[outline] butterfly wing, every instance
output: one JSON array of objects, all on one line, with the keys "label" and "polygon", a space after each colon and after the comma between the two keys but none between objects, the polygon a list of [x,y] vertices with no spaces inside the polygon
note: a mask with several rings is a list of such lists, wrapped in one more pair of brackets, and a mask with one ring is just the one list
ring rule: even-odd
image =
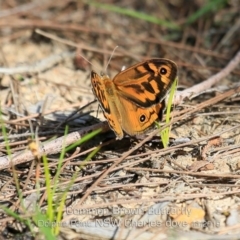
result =
[{"label": "butterfly wing", "polygon": [[119,102],[122,104],[119,104],[119,111],[121,114],[121,124],[123,131],[132,136],[138,135],[145,132],[150,128],[152,127],[154,122],[162,118],[162,112],[164,108],[164,103],[159,103],[148,108],[142,108],[120,96],[119,97]]},{"label": "butterfly wing", "polygon": [[104,79],[99,75],[93,71],[91,73],[91,78],[92,90],[94,94],[98,100],[104,112],[106,112],[110,113],[110,107],[107,98],[106,89],[104,83]]},{"label": "butterfly wing", "polygon": [[94,94],[98,100],[100,104],[103,111],[103,113],[108,122],[111,129],[115,132],[116,136],[120,139],[124,136],[123,131],[121,125],[121,121],[120,123],[121,118],[116,101],[118,101],[115,96],[114,86],[113,81],[110,80],[106,75],[102,76],[100,76],[92,70],[91,77],[92,89]]},{"label": "butterfly wing", "polygon": [[165,59],[152,59],[147,61],[137,64],[117,74],[113,80],[119,95],[143,108],[148,108],[161,102],[177,76],[177,67],[175,63],[169,60]]},{"label": "butterfly wing", "polygon": [[92,82],[93,91],[100,103],[108,123],[119,139],[123,138],[123,131],[132,136],[140,134],[144,132],[151,127],[156,120],[161,119],[164,106],[164,102],[163,100],[167,92],[171,86],[177,75],[177,67],[175,63],[166,59],[152,59],[147,61],[137,64],[116,75],[112,82],[107,76],[100,76],[94,72],[92,72],[91,82]]}]

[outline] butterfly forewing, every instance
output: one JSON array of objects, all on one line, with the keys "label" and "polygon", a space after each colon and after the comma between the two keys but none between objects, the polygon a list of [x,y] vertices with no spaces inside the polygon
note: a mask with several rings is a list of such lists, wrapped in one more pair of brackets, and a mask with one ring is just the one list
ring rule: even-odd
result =
[{"label": "butterfly forewing", "polygon": [[105,91],[105,87],[103,79],[98,74],[93,71],[91,73],[91,77],[92,89],[94,94],[100,103],[104,111],[110,113],[110,109],[107,98]]},{"label": "butterfly forewing", "polygon": [[160,102],[165,96],[167,92],[171,86],[177,75],[177,68],[176,64],[169,60],[165,59],[154,59],[137,64],[126,70],[117,74],[113,81],[115,84],[119,94],[126,99],[133,102],[139,106],[147,108]]},{"label": "butterfly forewing", "polygon": [[116,97],[114,94],[114,85],[112,81],[106,75],[102,76],[100,76],[93,71],[92,72],[91,77],[92,89],[102,108],[103,112],[104,115],[108,122],[110,127],[115,133],[120,140],[123,136],[123,133],[120,121],[120,114],[118,110],[118,108],[116,104]]}]

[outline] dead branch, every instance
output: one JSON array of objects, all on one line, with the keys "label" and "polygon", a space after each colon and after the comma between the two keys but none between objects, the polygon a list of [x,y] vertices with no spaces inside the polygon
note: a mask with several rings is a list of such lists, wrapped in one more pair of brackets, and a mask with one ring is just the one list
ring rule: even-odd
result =
[{"label": "dead branch", "polygon": [[218,83],[224,78],[232,72],[240,63],[240,51],[238,51],[234,58],[229,62],[225,68],[224,68],[218,73],[212,76],[208,79],[204,81],[201,83],[197,84],[192,87],[180,92],[177,92],[176,96],[175,94],[174,104],[178,104],[182,103],[184,99],[189,98],[194,95],[197,94],[197,95],[202,92],[207,90],[208,89],[212,86]]},{"label": "dead branch", "polygon": [[[65,136],[56,139],[49,142],[45,144],[40,144],[38,151],[39,156],[53,154],[61,152],[63,148],[68,146],[74,143],[79,140],[88,133],[101,128],[103,133],[109,129],[107,122],[103,123],[101,123],[82,129],[83,130],[73,132]],[[10,167],[21,163],[30,161],[34,159],[34,157],[33,153],[29,150],[23,150],[25,151],[17,152],[15,153],[10,156],[4,156],[0,157],[0,169],[10,168]]]},{"label": "dead branch", "polygon": [[16,74],[31,73],[37,73],[45,71],[50,68],[67,58],[73,58],[75,54],[76,53],[72,52],[67,51],[59,54],[55,54],[50,56],[46,58],[36,62],[30,65],[20,65],[22,66],[4,68],[0,67],[0,73],[8,75]]},{"label": "dead branch", "polygon": [[42,5],[43,4],[38,1],[34,1],[34,2],[23,4],[16,7],[5,10],[1,10],[0,13],[0,18],[5,18],[9,16],[15,15],[22,12],[34,11],[32,10]]}]

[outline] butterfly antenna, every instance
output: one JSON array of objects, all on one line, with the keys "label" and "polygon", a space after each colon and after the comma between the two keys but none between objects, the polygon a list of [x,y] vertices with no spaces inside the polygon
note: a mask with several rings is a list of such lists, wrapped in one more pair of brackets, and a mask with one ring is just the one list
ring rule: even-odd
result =
[{"label": "butterfly antenna", "polygon": [[116,46],[113,51],[110,57],[104,70],[104,72],[106,72],[112,58],[114,54],[114,53],[118,47],[119,46]]},{"label": "butterfly antenna", "polygon": [[97,69],[97,67],[92,64],[89,60],[82,55],[78,53],[76,54],[78,55],[91,65],[93,68],[93,69]]}]

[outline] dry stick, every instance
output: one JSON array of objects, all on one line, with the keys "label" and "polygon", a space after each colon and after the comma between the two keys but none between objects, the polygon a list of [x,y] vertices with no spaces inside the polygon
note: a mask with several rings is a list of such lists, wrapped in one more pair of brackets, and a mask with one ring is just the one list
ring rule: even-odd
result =
[{"label": "dry stick", "polygon": [[[48,57],[34,63],[33,64],[23,65],[15,67],[0,67],[0,74],[12,75],[13,74],[33,73],[37,73],[45,71],[51,68],[55,65],[62,61],[67,59],[68,58],[72,58],[77,54],[74,52],[66,51],[58,54],[54,54]],[[69,45],[69,46],[80,47],[87,50],[100,53],[112,55],[112,51],[100,50],[98,48],[90,47],[84,44],[76,44],[68,40],[64,40],[60,38],[55,36],[52,34],[46,33],[38,29],[37,28],[36,32],[41,35],[45,36],[63,43]],[[115,56],[123,56],[123,54],[121,53],[115,53]]]},{"label": "dry stick", "polygon": [[169,170],[162,170],[149,168],[133,167],[128,167],[124,169],[133,172],[141,172],[145,171],[149,172],[160,173],[179,174],[193,176],[203,177],[214,178],[220,178],[224,179],[228,178],[233,179],[240,179],[240,177],[239,175],[227,174],[217,174],[196,172],[188,171]]},{"label": "dry stick", "polygon": [[34,28],[32,29],[38,28],[50,30],[55,30],[80,32],[92,33],[108,35],[112,35],[111,31],[104,30],[103,28],[96,28],[86,27],[82,25],[78,24],[61,23],[48,20],[30,19],[21,19],[11,18],[11,22],[8,18],[6,20],[4,19],[3,18],[0,22],[0,30],[4,27],[15,28]]},{"label": "dry stick", "polygon": [[[47,143],[43,145],[39,146],[39,156],[41,156],[51,154],[55,154],[61,152],[62,149],[74,143],[80,139],[85,135],[97,129],[102,129],[102,132],[108,131],[109,127],[107,123],[105,122],[106,123],[101,123],[82,129],[83,130],[73,132],[65,136],[58,138]],[[10,156],[6,156],[0,157],[0,170],[3,169],[8,168],[15,165],[35,159],[34,158],[34,156],[30,150],[26,150],[19,152],[15,153]]]},{"label": "dry stick", "polygon": [[33,11],[33,9],[38,7],[42,5],[42,2],[37,0],[38,1],[36,1],[29,3],[20,5],[16,7],[10,9],[2,10],[0,12],[0,18],[5,18],[9,16],[15,15],[20,13],[25,12]]},{"label": "dry stick", "polygon": [[[50,39],[64,44],[78,48],[80,47],[82,49],[87,50],[93,52],[101,53],[111,55],[114,53],[111,51],[106,50],[97,48],[98,47],[94,47],[81,43],[75,43],[69,40],[61,38],[53,34],[43,31],[40,29],[36,29],[35,32]],[[123,54],[115,53],[113,54],[116,56],[123,56]]]},{"label": "dry stick", "polygon": [[6,68],[0,67],[0,73],[8,75],[16,74],[31,73],[37,73],[45,71],[48,69],[49,69],[60,62],[64,60],[66,60],[66,58],[72,58],[76,55],[74,54],[76,53],[67,51],[59,54],[55,54],[36,62],[32,64],[25,65],[14,67],[8,67]]},{"label": "dry stick", "polygon": [[[81,43],[75,43],[69,40],[64,39],[56,36],[56,35],[43,31],[40,29],[36,29],[35,32],[50,39],[60,42],[64,44],[78,48],[79,48],[90,51],[95,52],[111,55],[113,54],[113,51],[109,51],[104,49],[101,49],[94,47]],[[146,59],[141,56],[136,54],[132,54],[127,51],[123,49],[119,50],[121,51],[116,52],[115,50],[114,55],[115,56],[128,56],[135,60],[139,61],[139,59]],[[91,62],[87,61],[89,60],[85,58],[84,59],[92,65]],[[83,57],[85,56],[80,56]]]},{"label": "dry stick", "polygon": [[[193,69],[199,69],[197,70],[203,69],[215,72],[219,72],[221,68],[217,67],[203,66],[203,65],[188,63],[181,62],[177,64],[179,65],[177,66],[186,67],[190,70]],[[231,72],[236,75],[240,75],[240,71],[239,70],[235,70]]]},{"label": "dry stick", "polygon": [[174,104],[178,104],[182,102],[185,98],[190,98],[192,95],[200,93],[208,89],[212,86],[216,84],[222,79],[224,78],[238,66],[240,62],[240,51],[238,51],[234,58],[229,62],[225,68],[224,68],[218,73],[214,75],[205,81],[195,85],[192,87],[180,92],[177,92],[174,99]]},{"label": "dry stick", "polygon": [[[10,124],[15,124],[21,121],[25,121],[29,119],[37,118],[41,117],[39,113],[33,113],[33,114],[26,116],[24,116],[21,118],[9,121],[4,121],[7,122]],[[73,104],[71,104],[69,105],[61,108],[61,111],[72,109],[76,107],[79,107],[81,104],[81,102],[77,102]],[[43,114],[41,116],[43,116],[53,113],[57,111],[59,111],[59,109],[53,109],[48,111],[47,111]],[[15,136],[20,136],[20,134],[15,134]],[[13,134],[12,136],[14,136]]]},{"label": "dry stick", "polygon": [[225,56],[225,55],[214,52],[212,50],[208,50],[200,48],[193,47],[191,46],[187,46],[186,44],[163,40],[158,38],[149,38],[151,37],[146,38],[137,36],[137,38],[134,34],[134,36],[131,36],[131,38],[139,42],[140,41],[162,45],[164,45],[171,48],[175,48],[192,52],[203,54],[205,55],[227,60],[229,58]]}]

